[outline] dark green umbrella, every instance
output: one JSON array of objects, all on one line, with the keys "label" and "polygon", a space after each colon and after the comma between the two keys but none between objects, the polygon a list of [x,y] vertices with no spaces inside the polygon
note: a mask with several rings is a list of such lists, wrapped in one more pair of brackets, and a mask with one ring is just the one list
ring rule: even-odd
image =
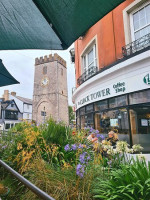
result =
[{"label": "dark green umbrella", "polygon": [[117,6],[125,0],[0,0],[0,50],[28,49],[65,49],[69,47],[79,36],[83,36],[86,31],[99,20]]},{"label": "dark green umbrella", "polygon": [[16,84],[19,83],[7,70],[3,64],[1,58],[0,60],[0,87],[8,85]]}]

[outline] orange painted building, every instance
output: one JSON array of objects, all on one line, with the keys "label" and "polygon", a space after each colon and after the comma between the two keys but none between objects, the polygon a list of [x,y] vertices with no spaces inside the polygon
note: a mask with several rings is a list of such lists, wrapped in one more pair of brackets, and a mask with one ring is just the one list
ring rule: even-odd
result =
[{"label": "orange painted building", "polygon": [[146,151],[150,151],[150,0],[127,0],[120,5],[93,26],[75,42],[75,62],[76,84],[76,89],[73,93],[73,101],[76,106],[77,125],[81,128],[89,125],[98,130],[105,135],[109,130],[114,128],[118,130],[120,139],[126,139],[131,144],[140,143],[140,137],[144,134],[148,137],[141,141],[141,145],[145,146]]}]

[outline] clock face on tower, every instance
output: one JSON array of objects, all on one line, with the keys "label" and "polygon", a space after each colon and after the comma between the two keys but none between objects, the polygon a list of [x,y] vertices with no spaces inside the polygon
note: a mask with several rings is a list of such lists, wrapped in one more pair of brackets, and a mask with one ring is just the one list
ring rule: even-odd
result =
[{"label": "clock face on tower", "polygon": [[41,81],[41,85],[43,86],[47,86],[49,84],[49,80],[48,77],[44,77]]}]

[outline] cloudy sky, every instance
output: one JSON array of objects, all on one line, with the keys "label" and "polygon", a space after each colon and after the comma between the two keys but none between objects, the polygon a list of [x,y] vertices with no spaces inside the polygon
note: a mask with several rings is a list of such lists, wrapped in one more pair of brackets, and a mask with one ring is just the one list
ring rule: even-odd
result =
[{"label": "cloudy sky", "polygon": [[67,61],[67,72],[68,92],[68,99],[69,105],[72,105],[72,99],[71,101],[72,95],[72,87],[75,87],[75,73],[74,66],[75,65],[71,64],[70,55],[69,51],[73,46],[68,49],[69,50],[61,51],[41,50],[29,50],[9,51],[0,51],[0,59],[2,59],[3,63],[7,69],[20,83],[21,84],[12,85],[10,86],[0,87],[0,98],[2,95],[4,90],[7,89],[11,92],[13,91],[17,92],[17,95],[20,96],[28,98],[32,98],[33,94],[34,73],[34,67],[35,59],[36,57],[40,57],[46,55],[57,53],[58,54],[64,59]]}]

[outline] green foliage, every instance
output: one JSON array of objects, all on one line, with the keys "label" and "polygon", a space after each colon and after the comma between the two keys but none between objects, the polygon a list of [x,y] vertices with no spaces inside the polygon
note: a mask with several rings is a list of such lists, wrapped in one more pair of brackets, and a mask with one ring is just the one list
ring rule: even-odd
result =
[{"label": "green foliage", "polygon": [[69,124],[72,124],[73,122],[74,119],[75,121],[75,114],[74,114],[72,106],[68,106],[69,112]]},{"label": "green foliage", "polygon": [[110,174],[109,179],[104,181],[99,178],[97,179],[97,183],[94,190],[93,189],[94,196],[96,199],[107,200],[150,200],[150,164],[147,166],[146,162],[144,160],[139,162],[138,158],[135,162],[134,159],[132,165],[122,165],[120,169],[118,170],[113,170]]},{"label": "green foliage", "polygon": [[71,136],[71,129],[64,124],[62,123],[64,122],[60,122],[56,123],[52,118],[48,120],[47,123],[43,124],[40,128],[41,131],[44,138],[48,144],[55,144],[64,146],[70,138]]}]

